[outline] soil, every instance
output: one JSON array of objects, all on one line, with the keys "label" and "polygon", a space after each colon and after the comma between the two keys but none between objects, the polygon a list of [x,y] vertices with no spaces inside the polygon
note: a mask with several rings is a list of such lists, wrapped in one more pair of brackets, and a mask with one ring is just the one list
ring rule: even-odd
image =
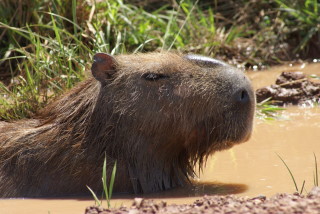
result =
[{"label": "soil", "polygon": [[293,213],[298,214],[302,213],[307,214],[320,213],[320,187],[314,187],[310,192],[310,193],[304,196],[297,193],[291,194],[278,194],[272,197],[268,198],[264,196],[260,196],[252,198],[242,197],[238,197],[233,195],[223,196],[205,196],[192,204],[178,205],[173,204],[169,205],[165,202],[155,202],[152,200],[147,200],[140,198],[135,198],[130,208],[125,207],[121,207],[117,209],[107,209],[100,207],[92,206],[87,208],[85,212],[87,214],[104,214],[111,213],[124,214],[128,213],[132,214],[145,213],[143,214],[156,213],[182,213],[186,214],[193,213],[226,213],[230,214],[234,213],[238,214],[245,213],[257,213],[261,214],[274,213],[291,214]]},{"label": "soil", "polygon": [[292,104],[297,105],[306,103],[311,101],[314,102],[320,102],[320,82],[316,82],[309,80],[303,72],[283,72],[276,80],[275,84],[273,85],[261,88],[256,91],[257,101],[258,103],[268,98],[271,98],[271,100],[276,101],[275,104],[282,105],[288,104]]}]

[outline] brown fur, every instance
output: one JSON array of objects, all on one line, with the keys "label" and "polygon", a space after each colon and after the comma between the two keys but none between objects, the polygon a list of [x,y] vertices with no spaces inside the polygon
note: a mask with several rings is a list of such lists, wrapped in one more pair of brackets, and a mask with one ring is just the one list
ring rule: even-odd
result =
[{"label": "brown fur", "polygon": [[[117,160],[117,171],[115,191],[153,192],[183,185],[194,175],[193,167],[197,163],[201,163],[213,152],[229,148],[233,145],[247,140],[251,133],[255,101],[251,86],[244,74],[232,67],[222,63],[214,66],[209,66],[182,57],[172,53],[155,53],[151,54],[121,55],[115,57],[115,74],[104,82],[98,81],[92,77],[80,84],[38,113],[34,119],[24,120],[8,123],[0,121],[0,197],[28,197],[78,195],[89,194],[86,185],[97,191],[101,189],[102,163],[106,153],[109,174],[115,160]],[[248,92],[250,102],[244,106],[236,105],[231,99],[235,91],[242,87]],[[164,73],[168,78],[151,81],[145,80],[142,75],[148,73]]]}]

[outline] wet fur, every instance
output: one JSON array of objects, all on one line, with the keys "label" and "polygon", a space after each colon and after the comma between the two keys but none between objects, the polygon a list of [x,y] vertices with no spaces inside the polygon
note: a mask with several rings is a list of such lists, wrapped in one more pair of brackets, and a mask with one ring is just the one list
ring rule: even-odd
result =
[{"label": "wet fur", "polygon": [[[0,197],[28,197],[78,195],[88,194],[87,185],[96,191],[101,189],[101,175],[103,159],[107,156],[109,174],[115,160],[118,160],[115,191],[152,192],[168,189],[186,184],[194,175],[193,168],[196,163],[201,163],[213,152],[229,148],[233,145],[247,140],[251,133],[254,108],[254,101],[247,108],[240,108],[229,102],[229,94],[238,83],[238,79],[246,78],[241,74],[233,74],[240,71],[226,65],[220,65],[216,68],[207,68],[185,59],[179,55],[170,53],[123,55],[116,56],[116,73],[112,79],[100,82],[91,77],[77,86],[41,111],[32,119],[10,122],[0,122]],[[154,81],[149,81],[142,78],[143,73],[165,73],[170,78]],[[246,83],[252,100],[254,100],[251,85]]]}]

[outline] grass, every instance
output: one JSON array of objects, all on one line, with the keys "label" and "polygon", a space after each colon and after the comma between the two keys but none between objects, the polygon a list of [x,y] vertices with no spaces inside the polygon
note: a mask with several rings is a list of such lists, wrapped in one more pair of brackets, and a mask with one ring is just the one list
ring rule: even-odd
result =
[{"label": "grass", "polygon": [[286,109],[275,105],[273,105],[274,100],[273,102],[270,98],[267,99],[257,104],[256,116],[261,119],[268,120],[278,120],[280,117],[281,110],[282,111]]},{"label": "grass", "polygon": [[[298,193],[302,194],[303,190],[305,190],[305,180],[304,180],[300,189],[299,191],[299,189],[295,178],[292,172],[289,167],[286,163],[282,158],[281,156],[277,154],[277,155],[280,159],[287,169],[294,184],[295,189]],[[312,184],[316,187],[319,187],[319,183],[318,170],[317,159],[315,153],[314,154],[314,159],[315,171],[313,173],[313,180],[314,184]]]},{"label": "grass", "polygon": [[[106,159],[105,157],[103,165],[102,178],[103,189],[103,193],[105,196],[105,200],[106,198],[108,208],[112,207],[111,206],[111,201],[113,190],[114,183],[115,179],[116,171],[116,167],[117,163],[115,162],[111,175],[109,184],[109,188],[107,185],[107,170]],[[91,188],[87,186],[87,187],[91,193],[97,205],[100,206],[102,205],[103,195],[100,201],[94,192]]]},{"label": "grass", "polygon": [[320,76],[316,75],[317,74],[313,74],[309,76],[310,78],[319,79],[320,79]]},{"label": "grass", "polygon": [[[28,24],[23,27],[14,27],[0,21],[0,27],[6,31],[5,35],[9,41],[5,56],[0,62],[5,65],[5,69],[4,73],[9,75],[10,81],[9,83],[0,82],[0,114],[3,119],[7,120],[25,117],[36,111],[43,106],[50,100],[83,79],[85,71],[88,67],[84,58],[85,56],[89,57],[91,50],[80,41],[77,36],[69,32],[66,28],[62,27],[62,20],[67,21],[75,26],[75,28],[80,28],[74,22],[50,12],[38,12],[48,18],[48,24]],[[6,48],[2,46],[2,51]]]},{"label": "grass", "polygon": [[[299,43],[294,49],[294,53],[298,53],[299,51],[306,52],[310,51],[310,44],[315,43],[319,44],[320,29],[319,25],[320,21],[320,2],[317,0],[303,0],[305,1],[300,0],[296,1],[297,0],[274,0],[280,6],[279,10],[283,13],[281,16],[289,30],[288,34],[289,33],[294,35],[294,37],[298,37]],[[320,50],[319,46],[317,50]]]},{"label": "grass", "polygon": [[[151,13],[132,5],[125,4],[120,0],[95,3],[88,12],[86,23],[77,21],[77,8],[76,1],[72,1],[72,20],[66,17],[66,11],[59,11],[55,9],[55,14],[49,7],[46,12],[39,9],[47,5],[41,5],[34,9],[37,19],[22,26],[15,26],[6,16],[0,17],[0,29],[4,30],[5,34],[0,34],[9,42],[5,44],[1,42],[0,51],[4,56],[0,62],[6,76],[6,81],[0,83],[0,117],[4,120],[18,119],[30,116],[49,101],[83,79],[91,64],[92,53],[99,52],[105,52],[113,54],[153,50],[159,47],[166,49],[185,47],[186,35],[194,29],[183,30],[196,4],[186,4],[182,2],[179,8],[169,10],[165,7]],[[0,2],[0,12],[10,6]],[[53,4],[63,6],[60,1],[56,0]],[[26,20],[17,20],[17,23],[23,22]],[[42,1],[37,1],[36,7]],[[167,27],[167,22],[171,23]]]},{"label": "grass", "polygon": [[315,172],[313,174],[314,186],[319,186],[319,182],[318,171],[317,159],[315,154],[314,153],[315,168]]}]

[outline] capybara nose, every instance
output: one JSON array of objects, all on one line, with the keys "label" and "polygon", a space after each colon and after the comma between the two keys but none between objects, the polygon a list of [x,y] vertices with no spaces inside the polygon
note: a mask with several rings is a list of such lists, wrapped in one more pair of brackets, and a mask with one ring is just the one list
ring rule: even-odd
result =
[{"label": "capybara nose", "polygon": [[242,105],[246,105],[250,103],[250,97],[248,93],[247,89],[241,89],[239,90],[235,93],[235,94],[234,98],[236,103]]}]

